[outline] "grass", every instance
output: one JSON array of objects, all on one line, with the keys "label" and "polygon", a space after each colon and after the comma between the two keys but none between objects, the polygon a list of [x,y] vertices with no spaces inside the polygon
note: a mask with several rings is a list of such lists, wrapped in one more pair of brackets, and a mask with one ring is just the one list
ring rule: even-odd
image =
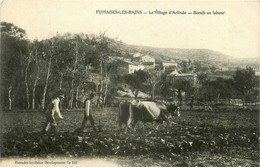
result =
[{"label": "grass", "polygon": [[[220,110],[213,112],[206,112],[201,110],[193,111],[186,110],[181,112],[181,117],[177,118],[173,118],[176,124],[173,127],[166,124],[161,125],[157,131],[151,123],[146,123],[144,129],[141,122],[138,123],[135,131],[130,131],[126,134],[120,131],[118,125],[118,108],[107,108],[103,110],[99,109],[93,109],[93,113],[96,125],[102,127],[102,131],[97,132],[93,132],[90,126],[85,129],[83,134],[78,134],[73,132],[81,123],[83,119],[83,110],[61,112],[66,121],[57,120],[59,134],[56,142],[48,138],[46,139],[39,133],[45,120],[43,113],[37,112],[27,112],[3,113],[2,126],[3,143],[2,156],[4,158],[19,156],[30,157],[47,157],[51,155],[55,157],[68,157],[87,158],[99,157],[115,162],[121,166],[191,166],[258,166],[259,154],[259,146],[258,141],[259,135],[258,122],[259,118],[258,111],[248,111],[244,112],[235,110]],[[14,149],[13,145],[17,146]]]}]

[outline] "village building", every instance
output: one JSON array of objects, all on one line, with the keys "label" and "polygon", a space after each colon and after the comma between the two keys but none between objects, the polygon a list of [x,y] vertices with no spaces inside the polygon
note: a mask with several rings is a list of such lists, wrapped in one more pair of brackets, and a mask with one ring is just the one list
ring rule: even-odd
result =
[{"label": "village building", "polygon": [[154,69],[155,67],[155,59],[148,55],[147,55],[140,57],[140,60],[143,65],[144,65],[145,69]]},{"label": "village building", "polygon": [[129,74],[134,73],[134,72],[139,70],[143,70],[145,69],[144,65],[141,64],[137,62],[133,62],[124,60],[125,61],[120,61],[120,63],[118,63],[119,69],[122,74]]},{"label": "village building", "polygon": [[180,80],[184,80],[189,81],[193,84],[191,85],[195,85],[197,80],[197,75],[195,74],[181,74],[174,76],[174,79]]},{"label": "village building", "polygon": [[[177,86],[183,85],[184,87],[188,85],[191,85],[189,86],[194,87],[196,85],[197,79],[197,75],[192,73],[180,73],[175,69],[174,71],[170,72],[167,76],[166,80],[170,82],[174,87],[174,98],[178,97],[177,96],[181,97],[181,99],[185,98],[186,99],[190,98],[192,95],[192,91],[190,91],[190,89],[185,90],[177,88],[179,87]],[[187,84],[188,83],[190,84]]]},{"label": "village building", "polygon": [[155,67],[155,62],[143,62],[142,65],[143,65],[145,69],[154,69]]},{"label": "village building", "polygon": [[256,71],[255,74],[255,75],[259,77],[260,75],[260,71]]},{"label": "village building", "polygon": [[255,75],[259,77],[260,75],[260,66],[258,65],[253,65],[252,68],[254,69],[255,73]]},{"label": "village building", "polygon": [[136,72],[134,71],[143,70],[144,70],[145,66],[144,68],[144,65],[139,64],[135,63],[129,63],[128,66],[129,73],[128,71],[129,74]]},{"label": "village building", "polygon": [[175,71],[177,69],[178,65],[175,61],[164,61],[166,62],[162,62],[163,71],[165,72],[169,72],[168,73],[172,71]]},{"label": "village building", "polygon": [[142,56],[143,55],[139,56],[134,56],[133,60],[131,61],[140,62],[138,63],[143,65],[145,69],[154,69],[155,67],[155,59],[148,55]]},{"label": "village building", "polygon": [[184,81],[188,81],[192,83],[192,85],[195,85],[197,79],[197,75],[192,73],[184,73],[180,74],[175,68],[175,70],[171,72],[168,76],[168,79],[172,81],[170,82],[179,81],[181,80],[182,81],[186,80]]}]

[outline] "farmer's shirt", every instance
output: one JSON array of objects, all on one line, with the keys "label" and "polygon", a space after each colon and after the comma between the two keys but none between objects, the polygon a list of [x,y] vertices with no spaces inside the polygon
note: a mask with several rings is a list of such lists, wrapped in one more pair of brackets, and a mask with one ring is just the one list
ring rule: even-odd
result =
[{"label": "farmer's shirt", "polygon": [[48,110],[52,112],[51,113],[52,117],[54,117],[54,114],[57,113],[57,116],[58,114],[59,118],[63,118],[60,112],[59,105],[60,100],[57,96],[57,98],[53,99],[51,103],[48,107]]},{"label": "farmer's shirt", "polygon": [[85,116],[88,117],[89,117],[90,113],[91,105],[91,100],[89,99],[87,99],[85,103]]}]

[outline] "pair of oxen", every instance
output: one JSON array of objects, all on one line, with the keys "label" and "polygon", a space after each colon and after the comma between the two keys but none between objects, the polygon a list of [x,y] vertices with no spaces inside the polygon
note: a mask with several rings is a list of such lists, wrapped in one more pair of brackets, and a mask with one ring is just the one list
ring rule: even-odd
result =
[{"label": "pair of oxen", "polygon": [[168,120],[173,116],[181,117],[180,116],[180,114],[179,107],[172,103],[168,103],[151,101],[144,101],[134,100],[132,101],[122,101],[119,105],[119,124],[121,131],[122,129],[122,125],[126,123],[125,130],[126,132],[128,128],[133,129],[134,129],[138,121],[142,121],[143,123],[150,122],[154,122],[163,123],[164,121],[168,123],[169,124],[174,123]]}]

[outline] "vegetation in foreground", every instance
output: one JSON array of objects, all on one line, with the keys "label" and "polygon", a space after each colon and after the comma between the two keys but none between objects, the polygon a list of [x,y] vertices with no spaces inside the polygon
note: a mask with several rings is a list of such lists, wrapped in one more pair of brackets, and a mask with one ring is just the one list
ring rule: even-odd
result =
[{"label": "vegetation in foreground", "polygon": [[119,131],[117,113],[117,108],[109,108],[104,110],[94,109],[94,115],[99,131],[94,133],[91,128],[85,130],[84,133],[79,134],[73,132],[80,123],[82,119],[82,112],[64,112],[63,114],[67,121],[58,121],[59,129],[58,137],[54,140],[51,136],[42,136],[40,132],[44,117],[42,113],[22,112],[24,113],[4,113],[5,119],[2,124],[3,128],[3,142],[2,157],[30,157],[45,158],[50,156],[55,157],[99,157],[108,158],[117,162],[123,166],[139,166],[157,164],[161,166],[211,166],[258,166],[259,156],[258,111],[245,112],[237,111],[214,112],[190,111],[183,111],[181,118],[173,118],[177,124],[173,126],[161,125],[157,131],[152,124],[147,123],[144,128],[142,123],[138,123],[136,130],[126,133]]}]

